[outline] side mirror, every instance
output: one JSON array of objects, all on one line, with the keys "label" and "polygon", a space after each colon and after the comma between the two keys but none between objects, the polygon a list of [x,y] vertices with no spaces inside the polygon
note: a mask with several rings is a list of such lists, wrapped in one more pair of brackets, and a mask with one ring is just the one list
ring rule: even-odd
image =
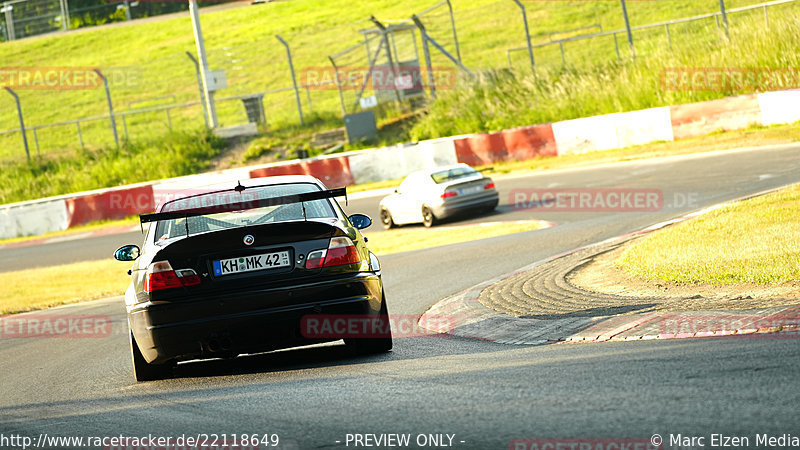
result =
[{"label": "side mirror", "polygon": [[353,226],[354,227],[359,230],[367,228],[372,224],[372,219],[366,215],[362,214],[353,214],[348,218]]},{"label": "side mirror", "polygon": [[119,261],[133,261],[137,259],[140,255],[140,248],[135,245],[126,245],[116,250],[114,254],[114,258]]}]

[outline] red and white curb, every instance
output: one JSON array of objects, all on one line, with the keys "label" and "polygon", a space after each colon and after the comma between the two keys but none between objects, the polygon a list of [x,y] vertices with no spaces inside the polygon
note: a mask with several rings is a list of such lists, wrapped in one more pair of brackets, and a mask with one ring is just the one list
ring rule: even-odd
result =
[{"label": "red and white curb", "polygon": [[800,305],[751,310],[729,311],[691,311],[638,313],[614,316],[574,317],[550,320],[514,317],[494,311],[480,303],[479,298],[484,289],[498,282],[577,252],[655,231],[664,227],[688,220],[740,201],[774,192],[784,187],[764,191],[702,209],[683,216],[647,227],[641,230],[611,238],[550,257],[514,271],[486,281],[436,303],[418,319],[420,327],[431,332],[513,345],[537,345],[559,342],[594,342],[734,336],[775,333],[781,336],[799,337]]}]

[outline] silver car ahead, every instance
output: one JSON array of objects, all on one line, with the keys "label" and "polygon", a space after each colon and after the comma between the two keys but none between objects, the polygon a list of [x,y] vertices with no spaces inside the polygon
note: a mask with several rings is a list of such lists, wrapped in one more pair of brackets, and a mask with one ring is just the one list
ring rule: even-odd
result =
[{"label": "silver car ahead", "polygon": [[441,167],[415,172],[406,177],[394,193],[386,197],[380,202],[381,220],[384,227],[388,229],[394,226],[421,222],[427,227],[431,227],[439,220],[463,213],[472,212],[486,212],[494,210],[498,205],[499,197],[492,180],[464,163],[451,166]]}]

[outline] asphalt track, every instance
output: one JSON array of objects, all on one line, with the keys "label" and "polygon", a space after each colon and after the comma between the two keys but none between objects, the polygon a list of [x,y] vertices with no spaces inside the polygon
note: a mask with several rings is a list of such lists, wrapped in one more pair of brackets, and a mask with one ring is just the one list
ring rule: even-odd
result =
[{"label": "asphalt track", "polygon": [[[750,437],[753,448],[757,433],[800,435],[797,407],[800,346],[795,338],[740,338],[593,344],[559,344],[531,347],[518,347],[460,338],[397,338],[391,354],[354,358],[339,344],[220,361],[191,362],[179,366],[174,379],[137,384],[131,379],[123,305],[118,298],[31,314],[100,314],[112,317],[112,334],[104,338],[0,338],[0,434],[30,436],[176,436],[204,433],[278,433],[285,448],[346,448],[347,433],[403,433],[420,434],[454,434],[453,448],[505,448],[519,438],[639,438],[647,440],[655,433],[662,435],[703,436],[708,447],[712,433]],[[717,203],[800,181],[800,145],[629,162],[497,179],[502,205],[495,214],[465,221],[544,219],[559,224],[553,228],[382,257],[384,278],[390,313],[417,316],[439,299],[533,262],[583,245],[629,232]],[[512,208],[508,201],[511,190],[528,188],[661,189],[665,207],[653,212],[555,212]],[[131,234],[0,250],[0,271],[108,256],[119,244],[141,241],[141,235]],[[377,218],[377,198],[350,201],[348,212],[363,212]]]}]

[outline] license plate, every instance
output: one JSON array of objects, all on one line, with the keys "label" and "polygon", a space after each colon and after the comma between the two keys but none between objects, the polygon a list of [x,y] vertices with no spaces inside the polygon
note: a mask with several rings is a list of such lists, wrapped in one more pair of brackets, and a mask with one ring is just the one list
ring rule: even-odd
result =
[{"label": "license plate", "polygon": [[460,194],[462,195],[476,193],[484,189],[483,188],[482,186],[474,186],[476,187],[462,188]]},{"label": "license plate", "polygon": [[278,252],[247,256],[213,261],[214,273],[216,276],[220,276],[275,268],[284,267],[291,265],[288,251]]}]

